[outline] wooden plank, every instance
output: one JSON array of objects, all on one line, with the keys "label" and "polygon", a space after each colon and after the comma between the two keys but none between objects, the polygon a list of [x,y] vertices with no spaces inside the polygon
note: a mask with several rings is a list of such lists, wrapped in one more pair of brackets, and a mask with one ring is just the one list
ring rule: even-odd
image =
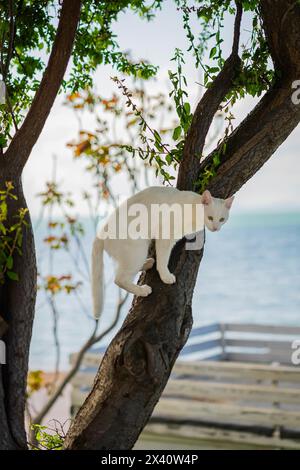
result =
[{"label": "wooden plank", "polygon": [[[154,417],[166,420],[176,420],[193,421],[198,423],[207,422],[218,424],[235,424],[268,426],[284,426],[289,429],[295,428],[300,429],[300,411],[286,410],[271,408],[246,407],[237,406],[232,404],[201,402],[185,399],[176,399],[163,396],[160,400],[153,413]],[[71,397],[72,406],[80,407],[86,398],[88,391],[76,388],[72,390]]]},{"label": "wooden plank", "polygon": [[185,354],[181,354],[179,358],[180,361],[189,361],[187,362],[194,361],[198,361],[196,362],[203,361],[220,361],[224,360],[224,356],[222,351],[216,352],[216,350],[209,350],[209,351],[201,353],[197,353],[197,352]]},{"label": "wooden plank", "polygon": [[214,340],[210,340],[194,343],[196,344],[189,344],[189,343],[183,348],[182,353],[185,354],[189,354],[195,352],[199,352],[206,351],[217,348],[221,348],[221,340],[219,339],[212,339]]},{"label": "wooden plank", "polygon": [[275,409],[248,407],[242,407],[220,403],[206,403],[190,400],[166,398],[161,398],[154,411],[152,416],[166,420],[171,419],[179,419],[187,421],[203,423],[227,423],[247,424],[265,426],[284,426],[289,429],[295,428],[300,429],[300,411],[290,411]]},{"label": "wooden plank", "polygon": [[243,323],[239,324],[233,323],[225,323],[224,326],[226,332],[237,332],[260,333],[281,335],[291,335],[295,337],[299,337],[300,333],[300,327],[279,325],[257,324],[251,324]]},{"label": "wooden plank", "polygon": [[80,407],[83,403],[88,393],[88,391],[87,390],[83,391],[82,389],[76,388],[72,388],[71,395],[71,405],[76,407]]},{"label": "wooden plank", "polygon": [[283,403],[296,404],[300,405],[300,389],[288,388],[280,388],[276,386],[250,385],[219,383],[206,381],[186,380],[180,380],[170,379],[163,393],[164,397],[174,396],[207,401],[213,401],[215,400],[223,402],[234,401],[234,402],[245,401],[268,403]]},{"label": "wooden plank", "polygon": [[253,446],[263,448],[288,449],[292,450],[300,449],[300,441],[289,439],[281,439],[278,437],[269,437],[246,432],[225,430],[202,426],[185,425],[179,426],[170,425],[163,423],[153,423],[150,421],[145,428],[140,438],[153,435],[154,441],[156,436],[161,436],[162,439],[169,436],[191,439],[195,442],[205,440],[209,442],[222,443],[230,443],[238,445],[243,445],[247,448]]},{"label": "wooden plank", "polygon": [[96,368],[94,372],[80,371],[75,375],[71,381],[71,384],[75,387],[92,387],[95,377],[97,370],[96,372]]},{"label": "wooden plank", "polygon": [[218,323],[211,323],[213,324],[209,324],[198,327],[193,328],[190,335],[190,338],[197,336],[201,336],[217,332],[220,332],[220,324]]},{"label": "wooden plank", "polygon": [[277,363],[284,365],[290,365],[291,363],[290,355],[285,352],[280,352],[282,353],[277,352],[276,354],[268,353],[262,354],[264,353],[256,353],[244,352],[227,352],[226,357],[227,361],[237,362],[242,363],[250,362],[251,363],[268,364]]},{"label": "wooden plank", "polygon": [[[173,371],[173,375],[185,375],[195,377],[210,377],[217,381],[222,378],[231,379],[242,381],[247,380],[258,381],[274,381],[296,383],[300,383],[300,369],[294,366],[272,365],[265,365],[249,363],[218,361],[185,361],[181,360],[176,362]],[[101,357],[87,353],[83,361],[83,365],[87,367],[94,368],[93,374],[95,374],[101,362]],[[77,354],[71,354],[71,363],[73,364]]]},{"label": "wooden plank", "polygon": [[275,352],[278,350],[283,351],[287,351],[291,355],[293,351],[292,346],[293,341],[267,340],[258,338],[256,339],[246,339],[240,338],[238,339],[226,339],[225,343],[225,347],[253,348],[257,349],[258,348],[263,348],[271,350]]},{"label": "wooden plank", "polygon": [[[181,379],[170,379],[162,396],[178,396],[186,398],[210,401],[216,400],[221,401],[247,401],[269,403],[279,403],[300,404],[300,392],[299,388],[285,388],[274,386],[266,386],[259,384],[254,385],[219,383],[211,381],[204,381]],[[79,389],[83,387],[91,388],[93,383],[95,374],[91,372],[79,372],[72,380],[73,387]]]},{"label": "wooden plank", "polygon": [[300,369],[296,367],[264,365],[249,363],[233,362],[193,361],[177,361],[173,369],[173,374],[200,377],[211,377],[216,380],[222,378],[239,380],[266,381],[275,381],[291,383],[300,383]]},{"label": "wooden plank", "polygon": [[[82,361],[82,365],[86,367],[93,367],[97,370],[100,365],[103,355],[101,354],[96,354],[89,352],[87,352],[84,356],[83,360]],[[73,365],[75,362],[78,355],[78,353],[71,353],[69,357],[70,364]]]}]

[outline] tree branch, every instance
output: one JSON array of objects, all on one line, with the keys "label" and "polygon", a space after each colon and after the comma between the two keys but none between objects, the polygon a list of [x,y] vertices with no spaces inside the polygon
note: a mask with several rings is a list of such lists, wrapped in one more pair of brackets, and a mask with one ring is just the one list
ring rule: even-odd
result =
[{"label": "tree branch", "polygon": [[[241,124],[231,135],[226,142],[226,152],[221,155],[221,163],[216,172],[216,174],[208,185],[208,189],[210,189],[214,196],[224,198],[228,197],[239,190],[265,163],[286,139],[299,123],[300,117],[300,105],[293,104],[291,97],[293,90],[292,88],[293,78],[284,78],[279,81],[262,99],[255,108]],[[199,175],[207,166],[211,164],[215,153],[221,148],[217,148],[205,159],[200,168]]]},{"label": "tree branch", "polygon": [[194,188],[195,176],[200,171],[200,161],[207,136],[209,130],[214,117],[224,99],[232,87],[232,82],[240,64],[240,59],[238,53],[241,21],[243,9],[241,3],[237,1],[237,11],[235,21],[232,51],[218,75],[209,88],[205,93],[197,106],[186,140],[183,152],[183,158],[180,166],[177,185],[178,189],[185,190],[191,190]]},{"label": "tree branch", "polygon": [[15,31],[14,10],[14,2],[13,0],[9,0],[9,9],[10,23],[9,36],[9,40],[7,56],[6,61],[3,72],[3,78],[5,82],[6,78],[8,72],[11,59],[13,51],[14,40],[15,36]]},{"label": "tree branch", "polygon": [[24,121],[18,132],[14,136],[7,150],[4,155],[4,165],[9,168],[12,164],[14,167],[14,174],[16,171],[20,174],[43,128],[58,92],[62,82],[71,53],[74,40],[80,16],[81,0],[64,0],[62,6],[58,28],[48,63],[39,87]]},{"label": "tree branch", "polygon": [[275,5],[276,11],[276,16],[274,13],[274,0],[261,0],[260,5],[261,16],[263,17],[263,24],[269,47],[275,67],[279,72],[281,71],[286,75],[298,75],[300,71],[300,49],[297,40],[299,33],[299,14],[300,6],[298,1],[292,0],[277,0]]}]

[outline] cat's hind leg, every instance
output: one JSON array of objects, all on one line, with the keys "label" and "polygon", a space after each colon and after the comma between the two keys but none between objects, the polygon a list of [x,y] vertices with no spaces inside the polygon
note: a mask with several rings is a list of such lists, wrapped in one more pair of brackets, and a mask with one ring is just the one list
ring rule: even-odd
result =
[{"label": "cat's hind leg", "polygon": [[115,284],[129,292],[137,296],[147,297],[152,291],[151,287],[145,284],[140,286],[133,283],[133,279],[137,272],[131,272],[127,269],[120,265],[119,265],[116,273],[115,280]]},{"label": "cat's hind leg", "polygon": [[153,266],[155,262],[155,259],[153,258],[147,258],[141,269],[142,271],[146,271],[151,269]]},{"label": "cat's hind leg", "polygon": [[145,240],[129,240],[124,243],[124,248],[118,252],[118,265],[116,273],[115,282],[118,286],[135,295],[145,297],[149,295],[152,291],[151,287],[147,285],[137,285],[132,281],[141,268],[145,264],[149,246],[149,242]]},{"label": "cat's hind leg", "polygon": [[159,274],[162,281],[167,284],[173,284],[177,281],[175,275],[170,272],[168,266],[170,255],[175,242],[174,240],[156,239],[156,258],[157,270]]}]

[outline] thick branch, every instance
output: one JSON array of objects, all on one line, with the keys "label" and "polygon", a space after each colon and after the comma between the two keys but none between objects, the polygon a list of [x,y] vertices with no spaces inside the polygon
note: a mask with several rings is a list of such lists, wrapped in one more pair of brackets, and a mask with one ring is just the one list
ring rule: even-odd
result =
[{"label": "thick branch", "polygon": [[235,22],[232,52],[226,61],[222,69],[210,87],[203,96],[196,109],[186,140],[183,153],[183,157],[179,172],[177,186],[180,190],[192,190],[194,185],[195,175],[200,171],[200,161],[208,132],[214,117],[224,99],[232,87],[232,82],[235,76],[240,63],[240,59],[238,55],[238,50],[242,12],[242,7],[240,3],[237,4],[237,12]]},{"label": "thick branch", "polygon": [[263,24],[271,53],[276,70],[285,74],[299,76],[300,68],[299,26],[299,16],[300,6],[298,1],[294,0],[275,0],[260,0],[260,9],[263,20]]},{"label": "thick branch", "polygon": [[[226,198],[236,192],[258,171],[290,134],[298,124],[300,120],[300,105],[294,105],[291,98],[293,90],[292,88],[293,78],[286,78],[279,81],[262,99],[256,107],[233,133],[226,142],[226,152],[222,157],[221,164],[217,171],[215,176],[208,185],[208,187],[216,197]],[[200,169],[200,174],[212,161],[216,149],[205,160]]]},{"label": "thick branch", "polygon": [[[4,402],[0,406],[0,414],[5,412],[5,421],[7,422],[10,438],[16,448],[26,449],[26,439],[24,414],[29,350],[34,312],[36,289],[36,267],[33,236],[29,214],[26,219],[28,225],[23,229],[22,249],[22,256],[17,254],[14,258],[14,268],[20,277],[18,282],[5,279],[5,283],[0,286],[0,312],[8,327],[3,337],[6,347],[6,364],[1,366],[0,401],[2,393]],[[26,202],[24,197],[20,180],[14,182],[14,193],[18,198],[8,200],[8,216],[7,225],[12,226],[15,222],[15,215],[20,208],[26,208]],[[0,433],[0,449],[6,449],[6,441]],[[0,176],[3,183],[3,175]]]},{"label": "thick branch", "polygon": [[81,0],[64,0],[61,11],[59,23],[55,39],[48,63],[42,79],[40,85],[25,119],[21,127],[12,140],[4,156],[5,165],[8,167],[14,165],[14,173],[16,170],[20,174],[43,128],[52,106],[57,95],[62,82],[71,53],[76,31],[80,16]]}]

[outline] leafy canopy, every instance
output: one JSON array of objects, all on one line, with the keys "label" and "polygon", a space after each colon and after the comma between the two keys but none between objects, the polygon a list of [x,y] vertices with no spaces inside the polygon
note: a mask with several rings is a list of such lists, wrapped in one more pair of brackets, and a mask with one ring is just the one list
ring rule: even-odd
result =
[{"label": "leafy canopy", "polygon": [[[0,33],[1,43],[0,72],[7,86],[7,102],[0,106],[0,150],[6,146],[9,140],[22,121],[39,83],[52,46],[58,21],[60,1],[56,0],[42,0],[38,2],[31,0],[0,0]],[[110,63],[121,73],[145,79],[152,77],[158,68],[145,62],[134,63],[126,53],[121,52],[113,28],[114,22],[118,20],[119,14],[130,9],[148,21],[163,4],[162,0],[149,1],[137,0],[118,0],[109,2],[96,0],[85,0],[82,6],[81,17],[72,54],[71,70],[63,84],[64,90],[74,93],[92,85],[93,73],[99,65]],[[191,53],[195,60],[195,67],[204,70],[204,87],[209,88],[224,64],[224,30],[225,18],[229,15],[233,18],[236,12],[236,2],[232,0],[174,0],[178,13],[178,19],[182,18],[183,29],[188,41],[187,53]],[[223,107],[228,125],[223,138],[223,143],[215,157],[213,167],[208,168],[199,187],[203,189],[220,164],[222,154],[226,148],[226,141],[232,129],[233,117],[230,110],[236,101],[247,94],[258,96],[268,89],[276,78],[262,25],[258,0],[240,0],[244,11],[250,15],[252,24],[246,41],[241,45],[240,52],[242,62]],[[154,161],[165,180],[171,179],[165,166],[176,166],[180,161],[186,137],[193,117],[188,97],[188,85],[184,73],[185,54],[176,48],[173,59],[177,70],[168,72],[172,88],[171,94],[179,121],[173,131],[173,145],[165,144],[159,132],[150,128],[130,98],[127,102],[141,122],[141,137],[150,161]],[[127,148],[132,153],[140,153],[139,148]],[[142,135],[147,130],[151,133],[150,140]],[[129,91],[124,84],[123,91],[128,96]]]},{"label": "leafy canopy", "polygon": [[[4,80],[7,90],[7,97],[6,104],[0,104],[0,148],[6,147],[9,140],[20,125],[38,87],[53,44],[59,19],[60,1],[56,0],[0,0],[0,79]],[[156,71],[156,67],[144,62],[138,63],[133,63],[128,56],[120,50],[112,28],[120,13],[129,9],[147,20],[151,19],[155,10],[159,8],[162,0],[154,0],[149,7],[144,0],[116,0],[112,1],[86,0],[82,2],[80,23],[77,32],[72,57],[72,65],[70,74],[65,80],[63,84],[64,89],[73,92],[92,84],[92,74],[100,64],[111,63],[120,71],[145,78],[152,76]]]}]

